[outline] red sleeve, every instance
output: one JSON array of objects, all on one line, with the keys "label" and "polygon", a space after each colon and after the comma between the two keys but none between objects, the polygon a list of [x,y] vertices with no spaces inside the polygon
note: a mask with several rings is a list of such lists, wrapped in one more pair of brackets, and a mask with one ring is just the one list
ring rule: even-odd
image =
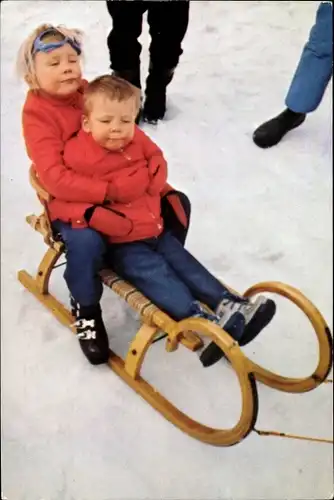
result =
[{"label": "red sleeve", "polygon": [[39,110],[25,109],[23,113],[23,133],[28,155],[34,165],[42,184],[49,193],[56,198],[61,200],[73,202],[102,203],[105,199],[108,183],[97,179],[93,179],[74,172],[66,167],[63,160],[64,143],[61,137],[61,132],[52,118],[45,110],[39,108]]},{"label": "red sleeve", "polygon": [[154,196],[159,194],[164,187],[167,180],[167,163],[163,155],[162,151],[144,132],[137,127],[136,130],[137,138],[138,142],[142,145],[145,158],[148,160],[148,166],[150,177],[150,184],[148,188],[148,193]]},{"label": "red sleeve", "polygon": [[141,145],[143,149],[144,155],[147,160],[149,160],[154,156],[163,156],[162,150],[138,127],[136,125],[135,136],[135,140],[139,142]]}]

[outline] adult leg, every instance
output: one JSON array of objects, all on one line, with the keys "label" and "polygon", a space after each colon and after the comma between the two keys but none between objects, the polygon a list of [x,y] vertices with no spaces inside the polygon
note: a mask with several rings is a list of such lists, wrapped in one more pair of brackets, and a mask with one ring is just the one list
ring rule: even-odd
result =
[{"label": "adult leg", "polygon": [[333,53],[333,17],[332,4],[328,2],[322,2],[317,10],[316,21],[310,32],[309,39],[304,48],[299,62],[286,97],[285,103],[287,107],[281,114],[263,124],[254,132],[253,137],[254,142],[260,147],[265,148],[270,147],[278,143],[286,133],[302,124],[306,118],[306,114],[315,110],[319,106],[329,81],[332,75]]},{"label": "adult leg", "polygon": [[149,74],[146,83],[146,98],[143,112],[144,118],[151,123],[163,118],[166,110],[166,88],[173,78],[174,72],[182,52],[181,45],[187,30],[189,19],[189,1],[184,0],[163,2],[157,1],[149,2],[148,15],[148,21],[150,28],[151,41],[150,48],[150,57]]},{"label": "adult leg", "polygon": [[107,362],[109,355],[109,347],[107,334],[104,326],[100,304],[103,288],[98,272],[102,269],[106,250],[106,245],[102,236],[91,228],[73,229],[70,224],[59,221],[52,222],[55,231],[59,233],[65,245],[67,261],[64,277],[71,295],[71,301],[72,313],[76,318],[77,335],[83,352],[89,361],[93,364],[99,364]]},{"label": "adult leg", "polygon": [[319,106],[332,75],[333,55],[333,9],[331,3],[326,2],[322,2],[318,8],[316,16],[316,21],[310,32],[309,39],[304,48],[285,101],[287,108],[296,113],[309,113],[315,110]]},{"label": "adult leg", "polygon": [[137,0],[131,1],[107,0],[107,7],[113,23],[113,27],[108,37],[107,41],[110,57],[110,66],[116,75],[125,79],[137,87],[141,89],[140,74],[140,61],[141,45],[138,40],[142,30],[142,20],[143,14],[147,8],[146,2]]}]

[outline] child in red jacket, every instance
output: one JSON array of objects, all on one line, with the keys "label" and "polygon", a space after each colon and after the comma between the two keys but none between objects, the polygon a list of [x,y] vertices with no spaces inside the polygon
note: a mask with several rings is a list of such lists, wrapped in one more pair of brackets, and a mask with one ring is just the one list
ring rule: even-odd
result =
[{"label": "child in red jacket", "polygon": [[[177,321],[192,316],[205,317],[217,323],[242,345],[248,343],[269,323],[275,312],[275,303],[260,296],[253,304],[232,294],[190,254],[170,231],[164,230],[161,212],[161,193],[167,179],[167,165],[161,150],[135,125],[139,104],[135,88],[125,80],[105,74],[88,84],[84,92],[84,112],[82,130],[65,144],[64,160],[67,167],[82,175],[108,182],[111,189],[107,203],[93,205],[89,211],[88,222],[105,234],[112,244],[108,248],[108,255],[112,268],[121,276],[130,282],[155,304]],[[115,236],[109,213],[122,215],[133,226],[127,235]],[[201,360],[205,367],[219,360],[224,353],[213,343],[202,353]],[[141,173],[148,175],[148,182],[143,181],[140,186],[134,186],[133,178]],[[207,304],[216,314],[208,315],[201,306],[200,302]]]},{"label": "child in red jacket", "polygon": [[[47,209],[55,232],[59,233],[66,246],[67,263],[64,276],[71,295],[72,312],[77,319],[76,323],[77,335],[84,354],[93,365],[107,362],[109,355],[108,337],[103,323],[100,302],[103,288],[99,273],[103,266],[106,247],[105,238],[96,230],[92,220],[89,228],[85,215],[90,206],[108,201],[110,193],[115,195],[115,186],[104,180],[67,169],[63,160],[64,145],[69,138],[78,132],[81,126],[83,90],[87,82],[82,79],[80,61],[82,53],[81,32],[45,24],[38,27],[23,43],[20,49],[17,62],[19,74],[23,77],[30,89],[27,95],[22,114],[23,133],[28,155],[32,162],[41,183],[54,198],[48,205]],[[109,212],[109,220],[116,236],[128,234],[132,227],[129,221],[116,213]],[[139,187],[148,177],[148,173],[144,172],[144,179],[141,172],[136,180]]]}]

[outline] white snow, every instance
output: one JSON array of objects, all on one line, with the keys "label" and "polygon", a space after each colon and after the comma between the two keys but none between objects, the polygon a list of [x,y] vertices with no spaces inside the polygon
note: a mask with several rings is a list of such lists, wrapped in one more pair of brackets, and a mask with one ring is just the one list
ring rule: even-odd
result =
[{"label": "white snow", "polygon": [[[193,440],[165,420],[106,367],[93,368],[85,361],[74,337],[18,283],[16,275],[19,268],[34,273],[45,249],[42,238],[25,224],[25,215],[40,208],[28,181],[28,163],[21,134],[20,113],[27,88],[15,79],[14,63],[19,43],[41,22],[60,23],[86,31],[86,78],[109,72],[106,38],[112,24],[103,1],[4,1],[1,6],[1,358],[2,382],[2,492],[10,500],[234,499],[264,499],[331,498],[333,457],[331,445],[252,435],[233,448],[216,448]],[[331,83],[319,108],[276,147],[265,151],[254,146],[251,135],[256,126],[283,110],[286,92],[313,20],[319,2],[295,1],[191,2],[191,16],[182,58],[170,89],[168,118],[156,128],[145,126],[145,130],[161,145],[168,159],[171,183],[191,197],[193,212],[187,247],[218,276],[241,292],[258,281],[279,280],[299,288],[321,311],[332,330],[332,90]],[[236,377],[224,361],[204,371],[195,355],[181,348],[174,354],[166,354],[162,341],[151,348],[143,376],[190,415],[212,425],[231,426],[237,421],[241,405]],[[317,358],[317,344],[311,328],[304,316],[285,300],[277,298],[278,314],[272,324],[245,351],[251,358],[287,376],[307,376],[313,371]],[[280,393],[259,384],[259,417],[257,427],[326,438],[332,438],[332,385],[323,385],[313,392],[299,395]],[[135,314],[108,289],[102,300],[112,348],[123,356],[139,324]],[[52,279],[52,288],[62,301],[68,300],[61,267]],[[148,64],[149,31],[145,22],[142,36],[144,69]]]}]

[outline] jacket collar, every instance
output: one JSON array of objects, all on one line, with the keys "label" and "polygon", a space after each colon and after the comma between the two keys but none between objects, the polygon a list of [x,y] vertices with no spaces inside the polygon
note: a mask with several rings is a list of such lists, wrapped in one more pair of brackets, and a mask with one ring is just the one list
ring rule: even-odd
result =
[{"label": "jacket collar", "polygon": [[83,80],[80,86],[76,92],[65,97],[56,97],[39,90],[30,90],[29,93],[38,98],[42,98],[44,101],[48,101],[52,106],[59,107],[66,107],[71,106],[78,109],[82,109],[82,101],[84,89],[87,83]]}]

